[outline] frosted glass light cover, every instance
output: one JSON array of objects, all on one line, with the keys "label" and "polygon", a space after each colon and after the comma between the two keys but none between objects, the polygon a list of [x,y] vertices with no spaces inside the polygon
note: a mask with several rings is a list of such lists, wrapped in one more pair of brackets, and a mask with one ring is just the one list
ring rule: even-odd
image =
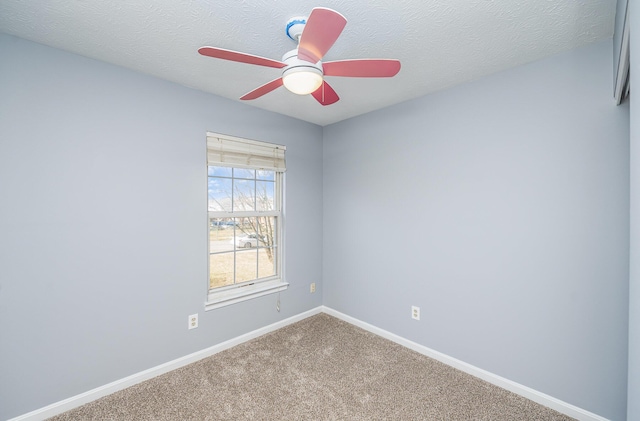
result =
[{"label": "frosted glass light cover", "polygon": [[323,79],[321,74],[314,69],[312,70],[301,69],[298,71],[294,71],[298,69],[290,69],[292,70],[283,76],[283,83],[286,88],[295,94],[304,95],[312,93],[322,85]]}]

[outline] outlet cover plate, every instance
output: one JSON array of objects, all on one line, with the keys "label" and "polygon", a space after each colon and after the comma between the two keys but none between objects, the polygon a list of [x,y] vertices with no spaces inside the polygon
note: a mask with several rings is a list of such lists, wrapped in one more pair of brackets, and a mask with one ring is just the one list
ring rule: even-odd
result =
[{"label": "outlet cover plate", "polygon": [[411,307],[412,313],[412,319],[419,320],[420,320],[420,307],[414,306]]},{"label": "outlet cover plate", "polygon": [[188,316],[188,330],[193,329],[198,327],[198,313],[191,315]]}]

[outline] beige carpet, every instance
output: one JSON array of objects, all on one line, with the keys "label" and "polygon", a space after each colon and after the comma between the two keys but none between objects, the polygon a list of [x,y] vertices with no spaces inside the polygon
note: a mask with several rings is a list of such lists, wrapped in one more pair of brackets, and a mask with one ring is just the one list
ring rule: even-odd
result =
[{"label": "beige carpet", "polygon": [[566,416],[457,370],[328,315],[319,314],[210,357],[116,393],[52,418],[57,421],[68,420],[571,420]]}]

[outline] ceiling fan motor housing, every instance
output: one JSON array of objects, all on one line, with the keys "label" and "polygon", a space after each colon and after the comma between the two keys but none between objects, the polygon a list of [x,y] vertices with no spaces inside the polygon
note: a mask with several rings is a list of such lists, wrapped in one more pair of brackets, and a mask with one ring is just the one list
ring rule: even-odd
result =
[{"label": "ceiling fan motor housing", "polygon": [[321,60],[314,64],[308,61],[299,59],[298,56],[298,49],[294,49],[289,51],[282,56],[282,61],[288,65],[284,68],[283,77],[286,72],[295,68],[307,68],[304,70],[314,71],[314,70],[323,75],[322,64]]}]

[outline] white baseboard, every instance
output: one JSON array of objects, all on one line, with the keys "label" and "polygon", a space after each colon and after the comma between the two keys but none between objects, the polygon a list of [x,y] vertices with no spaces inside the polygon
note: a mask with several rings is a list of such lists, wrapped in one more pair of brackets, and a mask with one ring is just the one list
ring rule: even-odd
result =
[{"label": "white baseboard", "polygon": [[408,348],[469,374],[540,404],[581,421],[609,421],[600,416],[530,388],[464,362],[399,336],[325,306],[322,306],[323,312]]},{"label": "white baseboard", "polygon": [[607,419],[560,400],[441,353],[327,307],[321,306],[316,308],[245,334],[206,349],[185,356],[91,390],[14,418],[7,421],[40,421],[75,408],[105,396],[205,358],[250,340],[322,312],[340,319],[427,356],[540,404],[581,421],[608,421]]},{"label": "white baseboard", "polygon": [[11,419],[7,421],[40,421],[75,408],[105,396],[192,363],[253,339],[286,326],[322,312],[322,307],[316,308],[237,337],[205,349],[143,371],[94,389]]}]

